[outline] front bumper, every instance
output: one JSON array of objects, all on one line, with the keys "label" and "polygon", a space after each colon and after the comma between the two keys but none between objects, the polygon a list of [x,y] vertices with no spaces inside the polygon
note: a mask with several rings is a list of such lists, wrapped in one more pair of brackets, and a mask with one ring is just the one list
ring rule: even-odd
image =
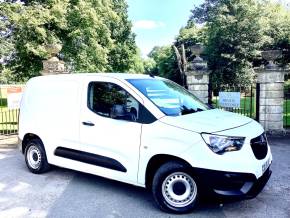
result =
[{"label": "front bumper", "polygon": [[239,173],[218,171],[203,169],[194,169],[194,174],[198,176],[200,184],[203,190],[208,193],[213,194],[219,197],[225,198],[244,199],[254,198],[261,192],[268,181],[270,177],[272,172],[269,165],[267,170],[263,174],[258,180],[254,174],[246,173]]}]

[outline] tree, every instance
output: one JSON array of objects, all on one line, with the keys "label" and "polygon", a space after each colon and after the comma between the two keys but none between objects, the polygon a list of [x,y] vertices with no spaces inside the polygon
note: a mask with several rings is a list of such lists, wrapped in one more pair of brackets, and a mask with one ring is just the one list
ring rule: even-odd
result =
[{"label": "tree", "polygon": [[147,74],[152,74],[154,75],[158,73],[156,70],[157,70],[157,68],[155,60],[152,58],[147,58],[143,60],[144,69],[144,73]]},{"label": "tree", "polygon": [[[179,50],[184,43],[186,51],[186,56],[189,63],[194,57],[189,49],[189,47],[197,43],[202,43],[206,45],[205,57],[208,61],[209,70],[211,71],[211,84],[216,85],[228,84],[237,85],[246,85],[253,82],[254,72],[253,67],[258,66],[265,62],[261,56],[261,50],[275,49],[279,49],[283,51],[283,57],[279,60],[282,65],[290,63],[290,10],[285,8],[279,4],[266,0],[261,1],[257,0],[205,0],[204,3],[192,10],[192,14],[185,27],[181,28],[174,44]],[[157,74],[172,78],[177,76],[178,69],[176,59],[170,55],[170,47],[155,47],[150,55],[156,62],[156,69]],[[167,69],[169,73],[165,73]]]},{"label": "tree", "polygon": [[281,64],[284,65],[290,62],[290,10],[285,8],[280,4],[269,2],[265,2],[263,6],[264,7],[263,12],[262,20],[264,35],[268,38],[262,46],[261,50],[275,49],[279,49],[283,51],[283,56],[280,60]]},{"label": "tree", "polygon": [[13,48],[13,44],[11,39],[10,27],[11,26],[9,21],[4,17],[3,18],[1,11],[0,14],[0,57],[6,57],[11,52]]},{"label": "tree", "polygon": [[176,59],[172,46],[168,45],[169,46],[165,46],[159,47],[157,46],[152,49],[148,56],[154,60],[156,64],[156,67],[153,71],[156,75],[170,79],[181,84],[181,80],[180,75],[179,73]]},{"label": "tree", "polygon": [[224,2],[224,0],[205,0],[201,5],[196,7],[192,10],[191,9],[192,14],[189,19],[188,24],[195,23],[205,23],[212,19],[218,12],[218,6]]},{"label": "tree", "polygon": [[[139,64],[138,62],[141,57],[140,53],[137,49],[135,42],[135,34],[131,33],[132,24],[128,19],[128,15],[127,11],[128,5],[124,0],[113,0],[113,11],[115,11],[118,17],[115,19],[110,19],[108,20],[114,43],[113,42],[113,47],[109,54],[109,62],[110,70],[116,72],[122,72],[130,70],[132,71],[135,70],[129,67],[133,65],[135,66]],[[139,71],[143,69],[138,69]],[[137,61],[137,63],[133,62]]]},{"label": "tree", "polygon": [[185,51],[186,60],[190,61],[195,57],[191,53],[190,46],[195,44],[199,42],[206,42],[205,31],[205,27],[198,27],[193,23],[188,23],[188,25],[180,29],[179,35],[175,38],[174,46],[170,45],[164,46],[159,47],[159,46],[154,47],[148,56],[150,57],[148,60],[151,65],[150,70],[146,70],[146,61],[144,65],[145,67],[145,72],[171,79],[172,80],[182,85],[184,85],[182,80],[182,76],[180,71],[182,71],[178,65],[178,59],[173,48],[176,47],[182,55],[182,45],[184,45]]},{"label": "tree", "polygon": [[135,55],[133,55],[133,57],[130,62],[129,64],[128,62],[129,72],[132,73],[136,73],[143,74],[145,71],[144,61],[142,57],[141,58],[141,54],[140,49],[137,49],[137,54]]},{"label": "tree", "polygon": [[204,3],[192,10],[192,15],[188,21],[188,25],[194,23],[202,24],[205,28],[206,38],[205,43],[207,47],[206,53],[208,57],[209,69],[212,71],[211,78],[212,83],[239,84],[239,83],[246,84],[251,83],[253,76],[253,70],[252,65],[260,65],[263,61],[260,55],[260,50],[275,49],[282,49],[284,54],[280,61],[284,65],[290,61],[290,48],[289,44],[290,36],[290,10],[284,8],[280,5],[271,1],[243,0],[206,0]]},{"label": "tree", "polygon": [[[32,1],[24,1],[24,4],[14,3],[9,2],[0,3],[0,17],[5,18],[11,26],[11,38],[14,49],[9,55],[5,54],[4,56],[9,56],[10,60],[6,62],[6,66],[17,76],[15,80],[26,80],[31,77],[39,74],[42,68],[42,60],[50,57],[46,47],[52,44],[62,44],[62,49],[59,56],[76,72],[86,72],[115,71],[120,72],[129,71],[131,67],[136,65],[137,55],[137,51],[135,41],[135,36],[131,31],[131,24],[128,19],[127,10],[127,5],[124,0],[36,0]],[[1,20],[0,28],[2,28],[3,21]]]},{"label": "tree", "polygon": [[206,35],[205,31],[206,27],[198,27],[195,23],[191,22],[193,23],[189,23],[187,26],[183,27],[179,30],[179,34],[176,38],[176,40],[174,44],[178,47],[183,43],[186,48],[196,44],[197,43],[206,43]]},{"label": "tree", "polygon": [[0,10],[0,64],[1,82],[4,73],[6,75],[8,71],[4,69],[6,69],[5,64],[9,58],[11,53],[13,49],[13,45],[11,37],[11,30],[10,32],[11,25],[9,21],[1,14],[3,14]]},{"label": "tree", "polygon": [[207,27],[205,26],[199,27],[193,22],[188,22],[188,24],[180,29],[179,34],[176,38],[174,44],[177,48],[181,49],[182,44],[184,45],[187,61],[189,61],[189,62],[193,60],[195,56],[191,53],[190,47],[198,43],[206,44],[207,42]]},{"label": "tree", "polygon": [[[193,10],[192,21],[206,21],[207,31],[207,47],[206,52],[208,56],[208,61],[209,67],[212,72],[211,81],[215,84],[219,83],[232,84],[248,84],[252,82],[253,78],[252,60],[257,56],[259,49],[265,40],[260,20],[261,14],[261,5],[253,0],[222,0],[220,1],[207,1],[204,10],[199,9]],[[203,12],[209,12],[206,16]],[[198,16],[201,16],[199,20]]]},{"label": "tree", "polygon": [[64,58],[64,60],[70,64],[75,72],[99,72],[108,70],[108,56],[110,51],[113,47],[113,40],[111,37],[111,33],[109,23],[109,19],[117,19],[117,14],[112,9],[112,1],[96,1],[90,0],[88,1],[80,0],[78,1],[73,1],[68,4],[66,12],[66,26],[64,30],[60,32],[59,37],[63,45],[62,51]]},{"label": "tree", "polygon": [[53,18],[50,14],[49,10],[41,5],[29,6],[31,5],[25,6],[18,3],[1,3],[0,8],[1,16],[8,20],[10,24],[10,37],[14,46],[14,51],[8,56],[10,57],[8,62],[6,65],[12,72],[16,72],[15,78],[19,80],[24,77],[30,77],[41,70],[41,60],[48,55],[45,49],[45,44],[52,43],[58,41],[58,39],[53,32],[45,28],[45,24],[51,23]]}]

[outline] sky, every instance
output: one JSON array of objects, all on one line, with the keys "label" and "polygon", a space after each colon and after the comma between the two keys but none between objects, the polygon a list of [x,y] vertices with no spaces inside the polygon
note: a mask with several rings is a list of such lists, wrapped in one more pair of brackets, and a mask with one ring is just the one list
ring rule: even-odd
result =
[{"label": "sky", "polygon": [[[190,12],[194,7],[202,3],[204,0],[127,0],[129,6],[128,10],[129,18],[133,24],[133,30],[136,34],[136,42],[141,51],[142,56],[145,57],[151,51],[154,46],[159,46],[171,44],[179,33],[179,29],[183,26],[185,26],[191,13]],[[290,7],[290,0],[272,0],[281,3],[285,6]]]},{"label": "sky", "polygon": [[127,0],[129,7],[128,9],[129,17],[133,24],[133,30],[136,34],[136,41],[137,45],[140,49],[143,57],[144,57],[151,51],[154,46],[159,46],[171,44],[174,40],[174,38],[178,35],[180,27],[185,26],[191,13],[190,12],[194,7],[194,5],[198,5],[204,0]]}]

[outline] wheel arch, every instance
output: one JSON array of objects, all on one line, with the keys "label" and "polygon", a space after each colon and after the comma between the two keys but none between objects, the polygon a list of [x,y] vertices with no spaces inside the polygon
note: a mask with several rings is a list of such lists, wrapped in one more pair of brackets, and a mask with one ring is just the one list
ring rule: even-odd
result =
[{"label": "wheel arch", "polygon": [[26,146],[27,146],[29,141],[33,139],[38,139],[42,142],[41,138],[37,135],[32,133],[26,133],[23,138],[22,143],[22,153],[24,154]]},{"label": "wheel arch", "polygon": [[146,168],[145,179],[145,184],[146,188],[150,189],[152,185],[153,178],[156,172],[161,165],[167,162],[172,161],[182,162],[184,164],[189,167],[191,167],[191,166],[187,161],[183,159],[173,155],[163,154],[158,154],[153,156],[152,156],[149,161]]}]

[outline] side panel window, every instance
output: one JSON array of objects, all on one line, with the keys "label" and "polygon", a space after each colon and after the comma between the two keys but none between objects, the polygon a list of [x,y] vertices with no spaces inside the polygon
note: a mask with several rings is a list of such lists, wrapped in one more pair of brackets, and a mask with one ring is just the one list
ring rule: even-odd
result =
[{"label": "side panel window", "polygon": [[115,84],[103,82],[92,82],[89,84],[88,95],[88,108],[99,115],[110,118],[131,121],[139,121],[140,106],[139,102],[134,98],[125,90],[121,87]]}]

